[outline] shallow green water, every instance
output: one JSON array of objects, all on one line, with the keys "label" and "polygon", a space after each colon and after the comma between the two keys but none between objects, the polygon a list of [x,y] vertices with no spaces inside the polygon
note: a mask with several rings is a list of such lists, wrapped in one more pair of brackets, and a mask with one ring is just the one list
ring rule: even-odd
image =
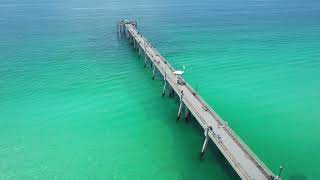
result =
[{"label": "shallow green water", "polygon": [[241,137],[272,171],[277,172],[279,165],[284,164],[283,179],[317,179],[320,175],[318,169],[320,143],[318,139],[320,95],[320,25],[318,21],[320,14],[320,3],[315,0],[301,1],[209,1],[187,2],[179,0],[154,2],[138,0],[134,2],[118,1],[54,1],[48,0],[39,2],[23,1],[0,1],[0,179],[191,179],[238,179],[236,175],[212,143],[203,162],[198,160],[198,155],[203,139],[201,130],[194,121],[188,124],[182,122],[176,123],[177,103],[174,99],[160,97],[162,82],[158,80],[152,82],[150,69],[143,69],[143,63],[126,41],[118,40],[116,34],[116,22],[124,18],[137,19],[141,31],[176,68],[186,65],[185,77],[220,115]]}]

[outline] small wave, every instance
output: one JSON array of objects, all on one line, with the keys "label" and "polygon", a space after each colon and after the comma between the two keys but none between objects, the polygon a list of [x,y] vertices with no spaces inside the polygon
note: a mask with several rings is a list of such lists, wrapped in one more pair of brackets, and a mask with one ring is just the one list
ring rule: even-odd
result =
[{"label": "small wave", "polygon": [[89,8],[83,7],[79,7],[75,8],[70,8],[73,10],[106,10],[111,8],[103,7],[93,7]]}]

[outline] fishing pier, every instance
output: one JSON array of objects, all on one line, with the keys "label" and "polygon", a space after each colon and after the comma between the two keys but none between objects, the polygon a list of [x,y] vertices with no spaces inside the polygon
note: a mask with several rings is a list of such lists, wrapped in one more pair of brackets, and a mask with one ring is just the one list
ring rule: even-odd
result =
[{"label": "fishing pier", "polygon": [[117,24],[117,32],[119,36],[127,38],[140,55],[138,56],[144,57],[144,67],[146,67],[148,63],[152,69],[152,79],[155,79],[155,72],[158,71],[162,76],[164,83],[162,91],[162,96],[165,96],[165,93],[169,91],[171,96],[175,93],[179,98],[179,107],[177,115],[178,121],[182,115],[188,120],[192,114],[204,131],[204,141],[200,153],[200,157],[203,158],[208,142],[212,141],[221,152],[241,179],[248,180],[280,180],[281,168],[278,176],[275,176],[232,130],[219,116],[200,96],[182,77],[183,71],[175,70],[166,60],[137,29],[137,22],[135,21],[123,20]]}]

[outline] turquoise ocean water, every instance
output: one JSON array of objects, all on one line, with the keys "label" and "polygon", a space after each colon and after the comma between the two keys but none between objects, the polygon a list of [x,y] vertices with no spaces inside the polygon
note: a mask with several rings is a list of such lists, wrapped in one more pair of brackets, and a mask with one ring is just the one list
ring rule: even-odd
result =
[{"label": "turquoise ocean water", "polygon": [[316,0],[243,0],[189,1],[175,0],[154,1],[138,0],[134,1],[114,0],[71,1],[53,0],[33,1],[1,0],[0,5],[0,180],[31,179],[131,179],[176,179],[217,179],[222,180],[237,179],[237,175],[214,146],[210,144],[204,161],[199,161],[198,156],[203,140],[203,133],[194,121],[187,124],[183,121],[176,123],[177,102],[169,97],[161,98],[162,81],[158,80],[152,81],[150,69],[144,69],[143,64],[127,41],[118,39],[116,33],[116,22],[124,18],[137,19],[140,30],[176,68],[186,66],[185,77],[192,86],[198,86],[198,90],[204,98],[253,150],[273,172],[277,173],[279,165],[284,165],[283,179],[296,180],[319,179],[320,143],[319,139],[320,95],[320,2]]}]

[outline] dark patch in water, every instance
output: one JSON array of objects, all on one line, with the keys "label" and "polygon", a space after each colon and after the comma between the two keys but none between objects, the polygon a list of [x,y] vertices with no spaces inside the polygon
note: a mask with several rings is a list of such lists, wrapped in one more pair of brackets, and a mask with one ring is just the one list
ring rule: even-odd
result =
[{"label": "dark patch in water", "polygon": [[289,176],[288,180],[307,180],[307,177],[303,174],[295,173],[297,174],[293,174],[289,175]]}]

